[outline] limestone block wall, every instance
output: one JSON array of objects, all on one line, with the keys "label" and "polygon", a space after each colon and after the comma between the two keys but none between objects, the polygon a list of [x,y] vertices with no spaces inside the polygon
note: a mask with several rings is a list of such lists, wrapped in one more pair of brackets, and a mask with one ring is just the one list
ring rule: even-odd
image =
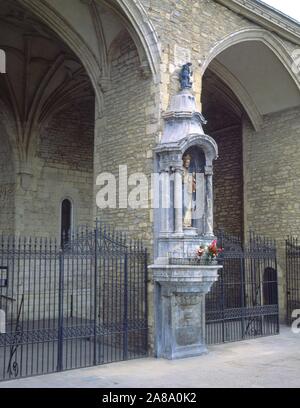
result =
[{"label": "limestone block wall", "polygon": [[194,65],[195,72],[194,77],[194,89],[197,101],[200,105],[201,93],[201,84],[202,80],[199,62],[204,63],[214,45],[228,35],[243,28],[256,27],[253,23],[212,0],[193,0],[189,1],[183,0],[176,1],[170,0],[142,0],[143,5],[146,9],[148,15],[158,33],[161,43],[162,54],[161,75],[161,94],[163,109],[166,109],[169,101],[170,94],[174,94],[178,89],[178,66],[185,62],[183,59],[191,58]]},{"label": "limestone block wall", "polygon": [[33,161],[33,173],[28,182],[28,186],[19,185],[16,195],[16,232],[27,235],[59,237],[60,229],[60,206],[63,199],[67,198],[71,199],[74,209],[73,219],[74,225],[91,224],[93,216],[92,198],[93,194],[93,153],[94,131],[94,103],[85,101],[78,105],[72,106],[68,109],[57,113],[48,124],[41,129],[37,146],[37,157]]},{"label": "limestone block wall", "polygon": [[245,225],[247,229],[251,228],[257,232],[275,238],[278,245],[278,256],[280,279],[280,296],[282,319],[284,318],[285,300],[285,258],[284,254],[285,244],[284,239],[290,234],[299,236],[300,228],[300,162],[299,158],[300,144],[300,109],[297,108],[270,115],[265,117],[263,126],[260,132],[254,133],[249,124],[245,122],[243,135],[244,151],[245,197]]},{"label": "limestone block wall", "polygon": [[[152,212],[149,206],[149,199],[142,203],[142,208],[119,208],[119,166],[127,166],[129,177],[137,173],[145,174],[148,183],[153,169],[153,154],[152,150],[156,143],[157,130],[159,125],[157,115],[160,107],[156,99],[155,86],[151,78],[146,79],[142,77],[137,50],[131,38],[125,33],[111,58],[111,80],[109,88],[104,95],[103,118],[96,119],[95,164],[95,177],[104,172],[112,173],[116,177],[117,183],[117,208],[96,209],[96,214],[98,218],[108,224],[116,227],[120,230],[127,231],[130,237],[142,238],[145,244],[151,247],[153,241],[152,230]],[[128,187],[128,196],[136,184]],[[95,186],[95,195],[99,192],[101,186]],[[148,185],[144,184],[145,191],[149,193]],[[96,207],[96,197],[93,203]],[[124,193],[124,185],[121,189]]]},{"label": "limestone block wall", "polygon": [[230,234],[242,236],[244,223],[243,208],[243,155],[242,132],[241,126],[235,126],[212,135],[218,144],[219,150],[219,158],[214,165],[214,217],[215,229],[223,229]]}]

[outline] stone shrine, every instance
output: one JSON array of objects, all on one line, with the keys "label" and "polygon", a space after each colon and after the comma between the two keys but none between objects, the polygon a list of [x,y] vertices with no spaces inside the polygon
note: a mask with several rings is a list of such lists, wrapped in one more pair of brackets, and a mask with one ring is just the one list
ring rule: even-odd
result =
[{"label": "stone shrine", "polygon": [[218,147],[214,140],[204,133],[202,126],[206,121],[201,113],[196,110],[196,103],[191,88],[191,64],[185,64],[180,73],[181,91],[172,98],[169,108],[164,115],[165,127],[161,141],[156,150],[160,176],[159,193],[160,207],[158,219],[159,226],[158,251],[154,265],[150,266],[155,284],[156,356],[171,359],[200,355],[207,352],[205,344],[205,296],[218,278],[218,272],[221,267],[216,264],[199,264],[196,258],[197,247],[210,245],[215,238],[213,228],[213,162],[218,156]]}]

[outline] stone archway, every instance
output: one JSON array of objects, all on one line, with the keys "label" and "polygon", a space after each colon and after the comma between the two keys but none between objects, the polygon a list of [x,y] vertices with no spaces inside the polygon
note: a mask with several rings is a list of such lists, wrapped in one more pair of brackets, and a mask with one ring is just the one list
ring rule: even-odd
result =
[{"label": "stone archway", "polygon": [[[217,43],[210,51],[201,68],[202,75],[204,75],[207,69],[214,72],[234,93],[246,112],[252,124],[256,131],[260,130],[263,121],[262,114],[256,105],[255,102],[242,81],[227,68],[226,65],[221,63],[218,59],[219,56],[224,54],[229,49],[235,46],[245,44],[263,44],[270,53],[270,50],[282,65],[289,75],[295,86],[300,92],[300,84],[299,77],[293,72],[292,67],[293,61],[292,57],[282,42],[271,33],[266,30],[258,28],[247,28],[229,35]],[[260,61],[260,65],[264,64]]]},{"label": "stone archway", "polygon": [[[279,38],[266,30],[251,28],[232,34],[213,47],[203,66],[203,87],[202,94],[203,112],[209,122],[205,130],[217,141],[219,148],[219,158],[215,166],[214,188],[215,194],[215,219],[217,228],[222,228],[234,235],[239,235],[246,239],[249,230],[277,239],[280,245],[297,223],[298,205],[297,181],[292,181],[299,172],[299,159],[296,153],[299,149],[300,116],[300,103],[299,78],[292,71],[292,57]],[[283,245],[278,250],[278,260],[280,275],[284,269]],[[284,304],[283,276],[279,276],[279,295],[280,303]]]},{"label": "stone archway", "polygon": [[233,33],[224,38],[213,46],[207,56],[201,67],[202,74],[204,74],[206,70],[212,61],[221,53],[230,47],[243,42],[248,41],[259,41],[263,43],[274,53],[284,66],[287,70],[297,85],[300,90],[300,82],[298,76],[293,72],[292,67],[293,60],[287,49],[282,42],[269,31],[264,29],[256,28],[247,28]]},{"label": "stone archway", "polygon": [[158,44],[158,39],[154,28],[147,15],[139,3],[123,0],[119,0],[111,2],[94,0],[81,0],[81,2],[90,8],[94,27],[97,34],[97,40],[100,45],[100,61],[95,56],[95,54],[89,45],[88,40],[78,33],[78,27],[74,27],[66,17],[61,14],[46,1],[34,0],[16,0],[21,4],[25,6],[45,23],[50,26],[75,53],[84,65],[94,86],[99,106],[103,103],[102,98],[100,83],[106,68],[102,66],[107,57],[103,54],[105,47],[103,33],[103,28],[96,8],[98,4],[103,4],[119,16],[135,42],[139,55],[142,69],[146,72],[151,73],[156,83],[159,77],[160,50]]},{"label": "stone archway", "polygon": [[[244,187],[248,180],[249,158],[246,151],[250,132],[252,142],[267,131],[266,126],[275,130],[275,116],[282,115],[296,109],[300,106],[299,78],[292,72],[292,58],[281,41],[268,31],[256,28],[248,28],[232,34],[221,41],[212,48],[206,60],[202,66],[203,78],[203,87],[202,96],[203,110],[209,122],[207,132],[216,138],[220,148],[220,159],[216,166],[215,188],[216,198],[216,218],[218,227],[224,227],[232,233],[241,234],[252,225],[251,215],[254,210],[248,204],[250,197]],[[253,144],[251,160],[256,160],[256,148]],[[230,218],[236,220],[230,227]],[[224,197],[228,197],[227,209],[225,202]],[[255,178],[254,168],[250,176]],[[218,205],[218,190],[220,201]]]},{"label": "stone archway", "polygon": [[[15,1],[0,0],[0,43],[7,55],[7,73],[0,76],[0,110],[2,133],[6,143],[1,143],[1,153],[5,156],[3,161],[12,173],[9,190],[6,181],[1,179],[1,190],[6,191],[6,202],[9,191],[11,199],[8,212],[2,221],[0,227],[2,231],[7,231],[5,219],[12,219],[10,232],[23,234],[57,236],[59,231],[59,207],[61,196],[68,194],[75,198],[77,210],[77,224],[90,223],[92,218],[93,170],[93,159],[95,116],[95,93],[91,82],[81,62],[65,43],[47,26]],[[8,141],[11,153],[8,153]]]},{"label": "stone archway", "polygon": [[45,1],[27,0],[17,0],[19,4],[25,7],[38,18],[49,27],[68,45],[81,61],[88,74],[93,85],[93,87],[97,97],[98,106],[102,106],[102,96],[98,86],[98,82],[101,74],[101,70],[99,64],[88,45],[83,40],[79,34],[72,28],[58,12]]},{"label": "stone archway", "polygon": [[[121,14],[122,20],[134,40],[138,50],[142,67],[145,71],[145,73],[150,69],[155,83],[159,80],[160,48],[157,35],[154,27],[147,15],[140,2],[133,2],[129,0],[115,0],[112,2],[115,13],[120,8],[122,12]],[[109,5],[107,0],[104,0],[104,4]]]}]

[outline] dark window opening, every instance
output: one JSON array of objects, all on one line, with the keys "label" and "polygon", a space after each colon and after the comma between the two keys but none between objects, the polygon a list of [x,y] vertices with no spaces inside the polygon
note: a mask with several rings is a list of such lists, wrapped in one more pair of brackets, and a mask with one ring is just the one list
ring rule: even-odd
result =
[{"label": "dark window opening", "polygon": [[61,210],[61,244],[62,248],[70,241],[72,222],[72,204],[70,200],[69,199],[65,199],[62,203]]},{"label": "dark window opening", "polygon": [[263,290],[264,304],[267,305],[274,305],[278,304],[278,281],[277,272],[274,268],[268,267],[267,267],[264,272],[263,283]]}]

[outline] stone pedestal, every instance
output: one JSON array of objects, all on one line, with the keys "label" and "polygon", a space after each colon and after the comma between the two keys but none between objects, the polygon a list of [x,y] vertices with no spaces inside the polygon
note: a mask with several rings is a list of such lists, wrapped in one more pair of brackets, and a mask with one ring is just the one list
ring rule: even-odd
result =
[{"label": "stone pedestal", "polygon": [[212,285],[218,278],[218,272],[222,267],[217,265],[213,266],[167,265],[154,265],[149,267],[153,273],[153,279],[155,283],[155,309],[156,331],[156,354],[157,358],[176,359],[197,356],[207,353],[205,341],[205,296],[209,291]]}]

